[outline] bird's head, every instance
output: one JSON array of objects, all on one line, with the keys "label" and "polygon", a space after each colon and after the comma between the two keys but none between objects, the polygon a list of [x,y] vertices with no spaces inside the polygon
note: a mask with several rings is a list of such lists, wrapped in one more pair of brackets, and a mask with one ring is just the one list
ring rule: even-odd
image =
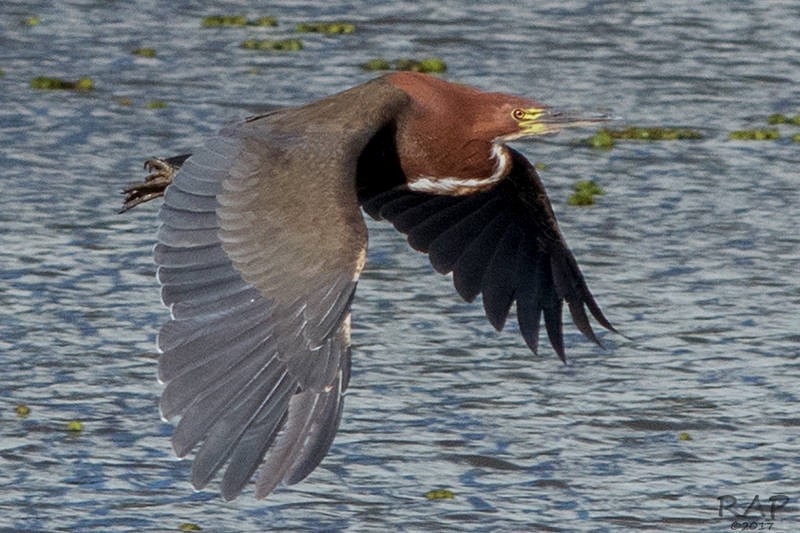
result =
[{"label": "bird's head", "polygon": [[458,129],[469,131],[482,140],[501,143],[517,139],[557,133],[565,128],[590,125],[607,119],[600,117],[584,117],[551,108],[534,100],[500,93],[485,93],[468,86],[452,83],[427,75],[409,72],[391,74],[389,80],[412,97],[418,117],[444,131]]},{"label": "bird's head", "polygon": [[532,100],[498,93],[482,93],[481,106],[477,112],[475,127],[494,143],[503,143],[519,139],[554,134],[566,128],[591,125],[607,119],[603,117],[586,117],[558,110]]},{"label": "bird's head", "polygon": [[587,125],[603,119],[585,118],[557,111],[534,100],[500,93],[486,93],[470,87],[445,81],[428,75],[409,72],[400,72],[387,75],[388,82],[405,92],[410,98],[410,104],[397,119],[398,149],[403,170],[412,182],[417,177],[452,177],[481,182],[481,178],[488,177],[487,183],[495,181],[505,173],[508,162],[506,142],[522,138],[552,134],[568,127]]}]

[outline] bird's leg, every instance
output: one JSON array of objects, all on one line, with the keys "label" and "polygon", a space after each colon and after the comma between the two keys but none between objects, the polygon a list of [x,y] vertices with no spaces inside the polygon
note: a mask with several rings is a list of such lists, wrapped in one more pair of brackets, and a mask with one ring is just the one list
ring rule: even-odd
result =
[{"label": "bird's leg", "polygon": [[183,155],[164,159],[158,158],[152,158],[145,161],[144,168],[150,173],[143,182],[134,183],[126,187],[122,192],[126,196],[120,211],[121,214],[140,204],[159,197],[163,195],[166,188],[172,181],[174,175],[190,155]]}]

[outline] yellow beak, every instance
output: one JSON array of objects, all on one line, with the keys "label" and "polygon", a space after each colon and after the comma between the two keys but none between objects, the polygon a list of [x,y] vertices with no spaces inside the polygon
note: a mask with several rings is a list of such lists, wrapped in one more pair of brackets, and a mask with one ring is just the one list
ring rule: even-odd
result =
[{"label": "yellow beak", "polygon": [[554,134],[566,128],[589,126],[602,122],[608,121],[609,117],[602,115],[592,117],[588,116],[583,116],[568,112],[564,112],[549,108],[530,108],[522,110],[522,116],[518,119],[519,131],[508,136],[505,136],[503,140],[510,140],[524,137]]}]

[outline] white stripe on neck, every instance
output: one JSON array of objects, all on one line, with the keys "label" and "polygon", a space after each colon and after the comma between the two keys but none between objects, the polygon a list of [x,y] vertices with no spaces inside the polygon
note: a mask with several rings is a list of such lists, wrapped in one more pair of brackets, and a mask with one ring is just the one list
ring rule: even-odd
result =
[{"label": "white stripe on neck", "polygon": [[449,195],[464,195],[486,190],[500,181],[507,175],[508,166],[510,162],[508,152],[504,145],[494,143],[490,153],[490,159],[496,160],[493,172],[490,176],[482,178],[467,178],[419,176],[407,185],[411,191]]}]

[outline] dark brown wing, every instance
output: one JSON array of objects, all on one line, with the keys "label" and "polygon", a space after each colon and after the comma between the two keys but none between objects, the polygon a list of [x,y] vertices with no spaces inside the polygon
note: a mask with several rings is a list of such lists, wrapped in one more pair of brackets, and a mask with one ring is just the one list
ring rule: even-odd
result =
[{"label": "dark brown wing", "polygon": [[[490,190],[466,196],[444,196],[410,191],[401,185],[404,180],[399,174],[399,165],[389,164],[378,171],[378,161],[392,159],[391,132],[386,130],[362,157],[360,172],[360,199],[366,212],[375,218],[388,220],[400,231],[407,234],[411,247],[428,254],[433,267],[442,274],[452,272],[456,291],[469,302],[481,293],[486,316],[497,331],[502,329],[512,304],[516,300],[520,329],[528,346],[536,353],[542,316],[552,346],[561,359],[565,360],[562,327],[563,302],[567,301],[574,323],[583,334],[599,344],[587,317],[586,308],[604,328],[614,330],[595,301],[585,282],[581,272],[561,233],[544,188],[533,166],[518,152],[511,150],[513,168],[508,178]],[[373,172],[381,172],[380,179],[367,179]]]},{"label": "dark brown wing", "polygon": [[171,308],[172,318],[159,332],[159,377],[167,384],[160,403],[164,418],[181,417],[172,439],[177,454],[181,457],[202,441],[193,465],[193,484],[200,489],[227,463],[220,490],[226,499],[236,498],[270,450],[256,483],[256,497],[266,497],[279,482],[296,483],[314,469],[325,455],[337,430],[350,372],[350,303],[366,253],[366,230],[355,194],[356,155],[407,98],[395,89],[374,82],[307,106],[265,115],[228,128],[187,159],[166,191],[155,255],[163,300]]}]

